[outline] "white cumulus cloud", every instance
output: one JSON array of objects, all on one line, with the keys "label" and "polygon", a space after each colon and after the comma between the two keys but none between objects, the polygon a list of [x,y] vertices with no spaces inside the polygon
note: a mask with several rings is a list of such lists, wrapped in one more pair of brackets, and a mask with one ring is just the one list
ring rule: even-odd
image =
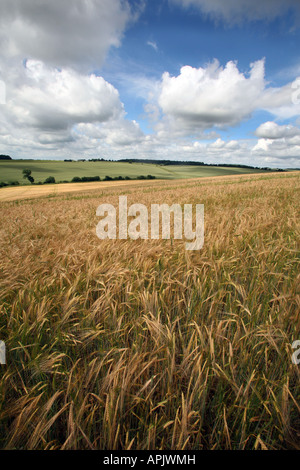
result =
[{"label": "white cumulus cloud", "polygon": [[13,88],[4,110],[8,118],[16,122],[19,126],[32,127],[44,130],[65,129],[77,122],[105,121],[118,118],[123,112],[123,106],[120,101],[118,91],[101,77],[94,75],[83,75],[71,69],[59,69],[50,67],[39,61],[27,60],[25,67],[26,80],[18,87]]},{"label": "white cumulus cloud", "polygon": [[126,146],[133,145],[140,143],[144,140],[144,135],[137,122],[124,119],[122,119],[102,124],[93,124],[89,123],[87,124],[81,123],[76,128],[79,134],[98,141],[103,142],[112,147]]},{"label": "white cumulus cloud", "polygon": [[276,139],[289,138],[297,136],[300,136],[300,129],[294,126],[288,125],[279,125],[273,121],[269,121],[262,124],[256,129],[255,133],[258,137],[266,139],[272,139],[270,140]]},{"label": "white cumulus cloud", "polygon": [[129,22],[133,20],[135,16],[128,0],[62,0],[58,1],[40,0],[1,0],[0,29],[0,44],[2,55],[9,57],[22,57],[38,59],[56,66],[70,66],[78,68],[85,66],[101,65],[109,48],[113,46],[118,47],[124,31]]},{"label": "white cumulus cloud", "polygon": [[185,126],[190,127],[192,125],[204,128],[233,125],[250,116],[253,111],[258,107],[258,101],[265,88],[264,71],[264,60],[259,60],[250,66],[249,77],[239,71],[236,63],[232,61],[228,62],[225,67],[220,66],[219,62],[217,60],[203,68],[201,67],[197,69],[190,66],[182,67],[178,76],[174,77],[165,72],[162,78],[161,91],[158,101],[163,113],[178,121],[178,126]]},{"label": "white cumulus cloud", "polygon": [[259,138],[256,144],[253,148],[253,155],[255,156],[266,157],[271,156],[279,161],[284,161],[288,160],[299,167],[300,153],[300,128],[290,125],[278,125],[277,123],[268,121],[262,124],[256,129],[255,133]]},{"label": "white cumulus cloud", "polygon": [[[156,128],[159,133],[173,133],[185,135],[199,134],[205,130],[216,128],[226,128],[240,124],[244,120],[249,119],[253,113],[258,110],[267,111],[277,118],[286,119],[300,115],[300,104],[294,99],[299,90],[294,86],[299,83],[299,79],[280,87],[271,87],[265,79],[265,60],[261,59],[251,64],[247,73],[239,70],[237,62],[229,61],[223,68],[216,59],[204,67],[196,68],[189,66],[183,66],[178,76],[171,76],[167,71],[163,74],[159,90],[156,94],[155,98],[164,116],[163,120],[158,123]],[[155,102],[150,105],[154,110]]]}]

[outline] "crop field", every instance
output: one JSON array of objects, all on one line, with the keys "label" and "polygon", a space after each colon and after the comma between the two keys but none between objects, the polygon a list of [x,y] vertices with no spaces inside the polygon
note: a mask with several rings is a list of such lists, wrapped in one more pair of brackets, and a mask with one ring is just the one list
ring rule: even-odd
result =
[{"label": "crop field", "polygon": [[150,174],[159,179],[173,179],[216,176],[242,174],[250,174],[264,171],[255,170],[250,168],[218,167],[203,166],[159,165],[143,163],[111,162],[85,162],[75,161],[71,162],[57,161],[27,161],[14,160],[10,161],[0,161],[0,182],[8,183],[14,181],[18,181],[21,185],[30,184],[27,180],[23,178],[22,171],[26,169],[32,170],[32,175],[36,183],[44,182],[47,177],[53,176],[57,182],[66,181],[70,181],[75,177],[100,176],[101,180],[108,176],[113,178],[120,176],[125,177],[136,178],[141,175],[146,176]]},{"label": "crop field", "polygon": [[[0,338],[6,345],[6,365],[1,365],[0,396],[0,447],[6,449],[122,449],[126,450],[275,449],[300,449],[300,366],[292,362],[293,342],[300,339],[299,240],[300,172],[291,172],[166,181],[126,182],[119,186],[87,187],[81,192],[65,192],[1,202],[0,313]],[[111,203],[117,208],[119,195],[128,195],[128,204],[142,203],[149,207],[153,203],[205,204],[205,241],[201,251],[186,251],[184,240],[100,240],[96,235],[96,208],[103,203]],[[51,173],[46,169],[42,177]]]}]

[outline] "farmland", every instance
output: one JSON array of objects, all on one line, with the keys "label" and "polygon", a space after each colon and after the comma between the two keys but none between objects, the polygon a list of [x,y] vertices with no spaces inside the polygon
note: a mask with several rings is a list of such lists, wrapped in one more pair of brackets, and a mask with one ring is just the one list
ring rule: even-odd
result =
[{"label": "farmland", "polygon": [[[299,224],[300,178],[299,171],[281,174],[252,174],[195,179],[115,183],[86,187],[81,191],[31,195],[30,199],[1,201],[0,312],[0,337],[7,346],[7,366],[1,366],[0,397],[0,447],[7,449],[174,449],[300,449],[300,366],[292,363],[292,342],[300,339],[299,256]],[[203,250],[187,252],[182,240],[98,240],[95,231],[98,220],[96,210],[99,204],[110,203],[117,206],[120,194],[128,196],[128,203],[141,202],[148,207],[153,203],[205,204],[205,238]],[[40,178],[53,174],[48,167]]]},{"label": "farmland", "polygon": [[12,181],[17,181],[21,184],[31,184],[23,178],[22,171],[27,168],[31,171],[36,183],[44,182],[47,177],[53,176],[57,182],[66,181],[70,181],[75,177],[100,176],[101,180],[108,176],[115,178],[119,176],[135,179],[141,175],[146,176],[150,174],[154,176],[158,179],[173,179],[216,176],[257,173],[258,170],[247,168],[223,167],[171,165],[159,165],[143,163],[111,162],[104,161],[102,162],[77,161],[69,162],[60,161],[22,160],[14,160],[10,161],[0,161],[0,181],[8,183]]}]

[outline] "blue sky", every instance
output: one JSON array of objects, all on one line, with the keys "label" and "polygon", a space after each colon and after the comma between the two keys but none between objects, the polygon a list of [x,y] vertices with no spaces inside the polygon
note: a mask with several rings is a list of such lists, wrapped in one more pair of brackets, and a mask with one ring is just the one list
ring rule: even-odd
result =
[{"label": "blue sky", "polygon": [[0,79],[6,90],[6,96],[0,96],[0,151],[16,158],[148,158],[202,161],[209,163],[232,163],[276,167],[300,168],[300,3],[296,0],[183,0],[77,0],[57,2],[26,0],[2,0],[0,24]]}]

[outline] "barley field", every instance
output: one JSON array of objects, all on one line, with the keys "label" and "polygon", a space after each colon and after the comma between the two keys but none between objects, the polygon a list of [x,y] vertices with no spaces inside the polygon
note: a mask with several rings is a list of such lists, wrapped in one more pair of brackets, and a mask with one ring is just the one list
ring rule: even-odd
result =
[{"label": "barley field", "polygon": [[[192,180],[149,182],[145,185],[125,185],[1,202],[0,315],[0,339],[6,343],[7,365],[1,365],[0,396],[0,448],[5,449],[192,450],[223,449],[300,449],[300,366],[292,363],[292,343],[300,338],[299,218],[300,178],[299,171],[281,174],[231,176]],[[201,251],[186,251],[184,240],[99,240],[96,236],[98,204],[109,202],[117,207],[119,195],[128,195],[128,203],[205,204],[205,242]]]}]

